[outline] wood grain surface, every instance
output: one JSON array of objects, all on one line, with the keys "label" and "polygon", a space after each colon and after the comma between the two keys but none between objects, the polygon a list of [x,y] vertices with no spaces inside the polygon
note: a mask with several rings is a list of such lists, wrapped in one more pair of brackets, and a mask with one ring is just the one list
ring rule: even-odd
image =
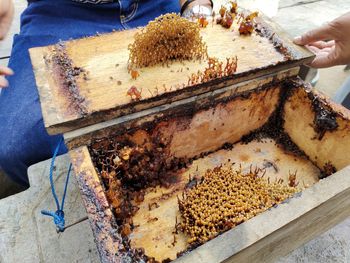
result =
[{"label": "wood grain surface", "polygon": [[[40,97],[45,125],[49,133],[54,134],[68,131],[110,119],[199,94],[278,71],[287,68],[292,67],[312,59],[311,53],[292,44],[290,40],[270,21],[266,23],[260,19],[259,24],[267,31],[266,38],[254,32],[251,36],[240,36],[237,31],[238,26],[237,22],[229,30],[210,22],[207,28],[201,29],[201,34],[208,47],[208,53],[210,57],[215,57],[224,62],[227,58],[238,57],[238,69],[234,75],[193,86],[188,86],[188,81],[191,74],[204,70],[207,66],[207,61],[196,61],[174,62],[167,66],[160,65],[139,69],[140,76],[136,80],[132,79],[127,69],[127,64],[129,53],[127,48],[132,41],[136,30],[121,31],[94,37],[70,41],[64,43],[65,50],[74,67],[79,67],[85,70],[86,78],[81,75],[74,77],[78,88],[73,92],[66,92],[67,88],[62,85],[62,77],[57,74],[54,63],[51,58],[54,52],[54,46],[35,48],[30,50],[32,62]],[[142,100],[133,102],[126,92],[133,86],[142,92]],[[84,113],[80,112],[70,105],[76,96],[84,100]],[[279,43],[286,48],[290,60],[286,60],[285,54],[281,54],[275,47]]]},{"label": "wood grain surface", "polygon": [[[288,178],[290,172],[298,171],[298,181],[301,187],[305,185],[311,186],[318,181],[319,170],[310,162],[302,158],[298,158],[285,152],[276,145],[275,141],[271,140],[264,140],[260,142],[254,141],[248,144],[235,143],[233,150],[221,150],[193,162],[190,168],[180,176],[181,180],[168,188],[162,187],[158,187],[153,190],[151,188],[146,195],[144,201],[139,205],[140,209],[133,218],[133,222],[137,226],[133,231],[130,237],[132,248],[144,247],[146,255],[153,257],[160,262],[168,258],[175,260],[177,253],[187,250],[188,244],[186,239],[190,238],[181,232],[175,235],[175,244],[174,239],[175,223],[181,221],[181,216],[179,211],[177,198],[181,196],[190,177],[197,175],[203,175],[207,169],[211,169],[231,161],[235,163],[232,167],[233,171],[242,168],[243,173],[249,172],[250,166],[263,168],[266,160],[278,160],[276,163],[277,171],[272,167],[266,170],[264,178],[268,178],[272,182],[282,179],[287,186]],[[157,203],[158,207],[150,210],[149,204]]]},{"label": "wood grain surface", "polygon": [[[307,88],[300,82],[284,105],[284,128],[301,149],[309,155],[310,159],[300,158],[286,151],[272,140],[253,141],[247,144],[235,143],[232,149],[218,150],[202,158],[196,159],[188,169],[181,172],[177,181],[168,188],[157,187],[146,191],[146,195],[133,219],[135,226],[130,236],[132,248],[144,248],[146,254],[160,261],[167,258],[175,259],[177,253],[187,249],[186,236],[182,234],[177,235],[175,245],[173,234],[176,218],[180,218],[177,203],[177,195],[181,196],[190,174],[203,173],[206,169],[227,163],[229,159],[237,165],[232,168],[237,169],[241,166],[244,170],[249,169],[250,165],[262,167],[266,160],[273,161],[278,168],[271,167],[267,168],[267,176],[272,180],[284,179],[285,183],[289,174],[297,171],[297,180],[300,186],[307,188],[299,194],[222,234],[175,260],[180,262],[269,262],[285,254],[343,219],[350,214],[348,197],[350,184],[347,151],[349,143],[348,133],[349,121],[349,111],[342,107],[331,103],[320,94]],[[170,145],[172,155],[181,156],[187,153],[190,157],[201,152],[210,151],[225,142],[235,142],[243,135],[263,124],[276,106],[276,99],[279,95],[273,86],[267,92],[263,89],[256,93],[262,100],[256,100],[252,95],[248,97],[235,97],[224,104],[216,102],[210,107],[188,115],[189,120],[177,122],[175,118],[166,118],[156,123],[161,127],[158,134],[140,127],[138,131],[124,131],[124,135],[133,138],[141,135],[137,132],[155,134],[165,138],[171,138]],[[324,107],[334,112],[339,126],[336,130],[326,132],[321,140],[316,139],[311,126],[315,117],[312,95],[316,97]],[[82,178],[88,178],[94,168],[88,153],[85,148],[84,166],[80,157],[73,160]],[[320,170],[328,160],[341,171],[319,181]],[[100,181],[97,176],[90,182],[82,186],[83,193],[88,193],[87,189],[96,188],[102,197]],[[150,209],[148,205],[157,202],[157,207]],[[106,200],[94,200],[95,206]],[[252,105],[245,105],[245,101],[249,101]],[[286,86],[276,86],[279,90]],[[257,110],[265,107],[270,110]],[[95,224],[101,220],[96,217]],[[80,184],[87,181],[80,179]],[[251,112],[248,116],[243,112]],[[110,225],[104,219],[102,222]],[[72,151],[78,152],[79,148]],[[220,130],[217,135],[216,129]]]}]

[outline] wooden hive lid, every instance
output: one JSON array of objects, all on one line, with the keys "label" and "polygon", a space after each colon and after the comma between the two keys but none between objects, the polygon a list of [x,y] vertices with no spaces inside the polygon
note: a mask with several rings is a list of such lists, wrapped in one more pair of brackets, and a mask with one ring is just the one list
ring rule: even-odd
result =
[{"label": "wooden hive lid", "polygon": [[[127,30],[59,43],[51,46],[33,48],[29,50],[40,98],[45,127],[50,134],[63,133],[87,126],[176,101],[210,91],[277,72],[309,62],[313,59],[313,55],[304,48],[294,45],[288,36],[272,22],[258,17],[256,23],[258,30],[250,36],[240,36],[238,32],[238,24],[234,23],[230,29],[226,29],[211,20],[206,28],[201,29],[201,35],[208,48],[208,55],[224,62],[229,58],[237,56],[238,60],[238,66],[235,74],[195,85],[188,85],[191,74],[204,70],[207,66],[207,61],[193,61],[173,62],[167,66],[160,65],[141,69],[136,80],[132,79],[127,69],[129,52],[128,45],[133,42],[135,33],[140,29]],[[141,92],[142,99],[134,102],[127,94],[128,90],[134,86]],[[60,57],[55,58],[58,53]]]}]

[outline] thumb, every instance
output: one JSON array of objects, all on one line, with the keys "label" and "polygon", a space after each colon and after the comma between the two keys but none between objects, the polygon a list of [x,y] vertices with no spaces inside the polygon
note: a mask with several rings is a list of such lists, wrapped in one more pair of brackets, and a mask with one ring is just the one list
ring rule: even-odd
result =
[{"label": "thumb", "polygon": [[332,31],[333,33],[332,27],[328,24],[327,24],[318,28],[307,32],[301,36],[294,38],[293,42],[296,44],[301,45],[305,45],[318,41],[325,40],[329,40],[333,38],[332,35]]}]

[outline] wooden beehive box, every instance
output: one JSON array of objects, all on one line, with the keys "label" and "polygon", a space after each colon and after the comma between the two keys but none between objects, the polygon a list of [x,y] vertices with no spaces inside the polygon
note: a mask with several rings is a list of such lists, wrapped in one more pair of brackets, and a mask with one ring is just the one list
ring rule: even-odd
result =
[{"label": "wooden beehive box", "polygon": [[[133,41],[134,30],[113,33],[30,50],[32,61],[40,96],[45,124],[50,133],[64,133],[65,141],[70,149],[71,158],[102,262],[132,262],[144,255],[159,262],[175,260],[179,262],[262,262],[271,261],[295,248],[350,215],[348,194],[350,183],[347,153],[350,143],[350,112],[333,103],[297,78],[298,66],[311,60],[313,56],[304,49],[294,45],[273,23],[258,19],[256,32],[251,36],[238,36],[235,24],[232,31],[213,24],[202,30],[201,34],[208,46],[209,54],[222,60],[234,56],[238,56],[238,70],[234,75],[191,86],[187,85],[189,75],[205,68],[205,62],[174,62],[169,67],[157,66],[141,70],[140,77],[133,81],[127,71],[127,45]],[[223,164],[229,164],[232,169],[246,171],[254,167],[265,170],[267,180],[288,182],[290,173],[296,173],[298,182],[303,190],[284,202],[228,230],[202,245],[189,247],[185,233],[174,233],[174,225],[181,219],[177,199],[187,188],[190,179]],[[125,232],[109,190],[109,174],[119,170],[112,165],[118,153],[114,150],[119,145],[143,148],[163,162],[174,160],[189,160],[184,167],[172,168],[171,177],[164,173],[165,185],[148,186],[144,190],[144,196],[135,206],[137,211],[132,215],[131,231]],[[143,87],[142,100],[132,101],[126,94],[130,86]],[[153,164],[152,157],[147,164],[134,163],[130,170],[136,167],[147,172]],[[65,66],[56,63],[52,56],[58,52],[65,60]],[[124,189],[130,187],[126,183],[120,187]],[[135,183],[142,188],[142,181]]]},{"label": "wooden beehive box", "polygon": [[[304,49],[295,45],[278,29],[267,24],[260,19],[259,26],[259,33],[244,37],[239,36],[237,23],[229,30],[213,23],[202,29],[201,34],[208,47],[208,56],[217,58],[221,61],[237,56],[238,60],[238,66],[236,74],[196,85],[187,85],[190,75],[204,70],[207,65],[207,60],[174,62],[169,66],[157,66],[144,68],[140,70],[138,79],[133,80],[127,70],[129,53],[128,45],[134,41],[133,36],[137,30],[127,30],[99,36],[65,42],[52,46],[31,49],[30,53],[40,97],[45,126],[50,134],[55,134],[75,130],[81,127],[113,119],[122,116],[196,95],[279,71],[308,62],[312,59],[312,55]],[[126,92],[133,86],[142,91],[142,100],[133,102]]]}]

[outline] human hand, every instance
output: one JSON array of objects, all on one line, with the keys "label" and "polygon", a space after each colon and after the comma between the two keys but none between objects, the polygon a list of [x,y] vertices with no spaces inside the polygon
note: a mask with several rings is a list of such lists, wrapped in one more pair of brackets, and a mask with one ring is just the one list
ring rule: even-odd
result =
[{"label": "human hand", "polygon": [[5,76],[9,76],[14,74],[12,70],[9,68],[4,66],[0,66],[0,89],[3,88],[7,87],[8,86],[8,82],[5,77]]},{"label": "human hand", "polygon": [[335,66],[335,65],[348,64],[350,63],[350,12],[349,12],[324,25],[318,28],[310,31],[306,33],[301,36],[294,39],[294,43],[300,45],[304,45],[317,56],[315,58],[310,64],[311,67],[320,68]]},{"label": "human hand", "polygon": [[[14,12],[14,8],[12,0],[0,0],[0,40],[4,39],[11,25],[11,24],[13,17]],[[8,86],[8,82],[5,77],[13,74],[13,71],[9,68],[4,66],[0,66],[0,88],[3,88]]]},{"label": "human hand", "polygon": [[0,0],[0,40],[3,40],[5,37],[9,29],[10,28],[14,13],[14,8],[12,0]]}]

